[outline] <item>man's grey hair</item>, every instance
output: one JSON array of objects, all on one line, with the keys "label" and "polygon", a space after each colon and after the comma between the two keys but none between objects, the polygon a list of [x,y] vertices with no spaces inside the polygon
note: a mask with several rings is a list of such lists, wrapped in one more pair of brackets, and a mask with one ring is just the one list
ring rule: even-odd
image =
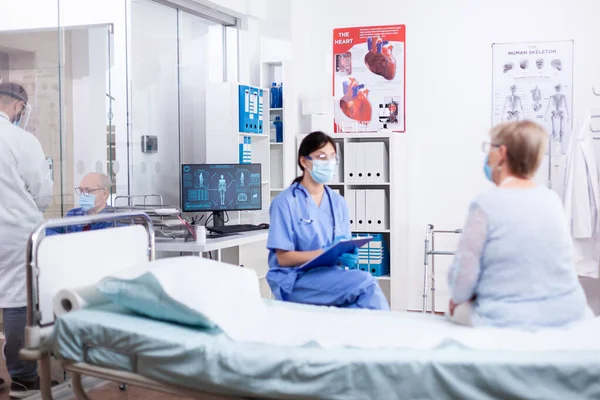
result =
[{"label": "man's grey hair", "polygon": [[103,173],[101,173],[99,174],[100,180],[100,188],[110,191],[110,190],[112,186],[112,182],[111,178],[107,175]]}]

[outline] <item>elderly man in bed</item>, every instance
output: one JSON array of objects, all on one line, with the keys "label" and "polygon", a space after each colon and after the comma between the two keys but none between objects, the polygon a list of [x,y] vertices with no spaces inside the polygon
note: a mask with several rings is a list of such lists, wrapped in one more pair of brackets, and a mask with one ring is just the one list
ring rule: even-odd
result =
[{"label": "elderly man in bed", "polygon": [[[110,194],[110,189],[112,184],[110,178],[106,175],[102,173],[88,173],[82,180],[79,187],[74,190],[79,197],[79,207],[73,209],[67,212],[66,217],[89,215],[93,215],[106,212],[108,211],[107,204],[107,200]],[[103,229],[113,227],[113,222],[99,222],[90,224],[57,228],[50,228],[45,231],[47,236],[59,234]]]}]

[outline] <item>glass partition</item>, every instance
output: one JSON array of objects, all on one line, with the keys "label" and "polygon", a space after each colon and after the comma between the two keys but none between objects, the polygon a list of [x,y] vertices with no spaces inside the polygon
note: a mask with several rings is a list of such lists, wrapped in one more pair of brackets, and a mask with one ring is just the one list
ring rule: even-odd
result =
[{"label": "glass partition", "polygon": [[[27,0],[22,2],[4,2],[0,7],[3,22],[0,26],[0,80],[4,82],[14,82],[22,85],[28,95],[31,112],[25,129],[35,135],[41,144],[50,164],[54,166],[54,183],[53,198],[45,217],[58,217],[62,215],[66,199],[62,190],[64,183],[62,153],[62,144],[60,130],[60,99],[58,13],[58,2],[49,0],[42,5],[40,1]],[[43,13],[35,18],[24,18],[22,11],[30,7],[37,7],[38,12]]]},{"label": "glass partition", "polygon": [[[61,123],[63,148],[62,158],[64,203],[67,210],[78,207],[75,189],[88,173],[104,173],[115,179],[112,169],[112,163],[114,159],[114,127],[112,123],[112,95],[109,63],[112,57],[112,25],[91,26],[65,27],[61,29],[62,43],[61,93],[62,117]],[[110,190],[114,192],[114,185]]]},{"label": "glass partition", "polygon": [[[53,171],[54,183],[53,201],[45,217],[60,217],[79,204],[74,190],[89,172],[107,173],[112,179],[110,204],[114,204],[115,196],[161,194],[166,204],[179,205],[179,167],[181,162],[203,162],[205,153],[205,88],[210,82],[236,81],[238,71],[237,28],[224,26],[199,16],[149,0],[22,0],[18,2],[0,2],[0,15],[4,16],[0,29],[0,80],[21,83],[28,93],[32,110],[27,129],[39,139]],[[23,9],[36,10],[24,18]]]},{"label": "glass partition", "polygon": [[224,45],[223,26],[216,23],[182,11],[180,21],[180,72],[181,110],[181,137],[182,163],[205,163],[206,128],[205,123],[205,94],[207,84],[224,82]]},{"label": "glass partition", "polygon": [[[130,139],[131,195],[146,195],[157,194],[162,196],[165,204],[174,205],[179,204],[179,99],[178,54],[178,14],[177,10],[149,0],[132,0],[130,19],[131,44],[130,48],[131,54],[129,67],[131,86],[130,104],[131,114]],[[157,145],[152,146],[149,141]]]}]

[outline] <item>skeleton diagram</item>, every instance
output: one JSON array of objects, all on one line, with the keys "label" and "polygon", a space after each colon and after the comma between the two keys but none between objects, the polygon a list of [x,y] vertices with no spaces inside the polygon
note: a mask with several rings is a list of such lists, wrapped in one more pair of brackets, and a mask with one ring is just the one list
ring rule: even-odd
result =
[{"label": "skeleton diagram", "polygon": [[205,185],[202,184],[204,184],[204,180],[202,172],[199,176],[199,184],[201,188]]},{"label": "skeleton diagram", "polygon": [[244,174],[242,171],[240,178],[241,187],[242,186],[244,186]]},{"label": "skeleton diagram", "polygon": [[539,111],[542,106],[541,101],[542,99],[541,92],[537,86],[535,88],[531,90],[533,102],[534,102],[533,107],[533,108],[535,112]]},{"label": "skeleton diagram", "polygon": [[226,184],[226,180],[225,180],[223,175],[221,175],[219,181],[218,186],[218,190],[220,194],[220,197],[221,205],[225,205],[225,196],[227,187]]},{"label": "skeleton diagram", "polygon": [[503,114],[503,121],[518,121],[524,118],[524,112],[522,104],[520,97],[515,95],[517,87],[514,84],[510,89],[512,94],[506,97],[504,105]]},{"label": "skeleton diagram", "polygon": [[562,86],[560,84],[555,86],[556,94],[550,97],[545,118],[547,121],[550,114],[552,125],[552,136],[554,141],[559,141],[563,142],[563,135],[568,128],[567,128],[566,124],[569,119],[569,111],[567,105],[567,100],[564,94],[561,93]]}]

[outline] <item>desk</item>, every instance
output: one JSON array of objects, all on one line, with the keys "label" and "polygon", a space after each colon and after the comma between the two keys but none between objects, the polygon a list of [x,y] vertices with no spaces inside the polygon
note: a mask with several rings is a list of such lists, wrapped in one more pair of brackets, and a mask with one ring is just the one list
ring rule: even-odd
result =
[{"label": "desk", "polygon": [[221,261],[221,250],[224,249],[267,240],[268,236],[268,230],[262,230],[258,231],[253,231],[245,232],[234,235],[211,239],[207,238],[206,243],[202,244],[194,242],[185,242],[184,239],[155,238],[155,248],[156,252],[168,252],[187,253],[200,254],[215,251],[217,252],[217,261]]}]

